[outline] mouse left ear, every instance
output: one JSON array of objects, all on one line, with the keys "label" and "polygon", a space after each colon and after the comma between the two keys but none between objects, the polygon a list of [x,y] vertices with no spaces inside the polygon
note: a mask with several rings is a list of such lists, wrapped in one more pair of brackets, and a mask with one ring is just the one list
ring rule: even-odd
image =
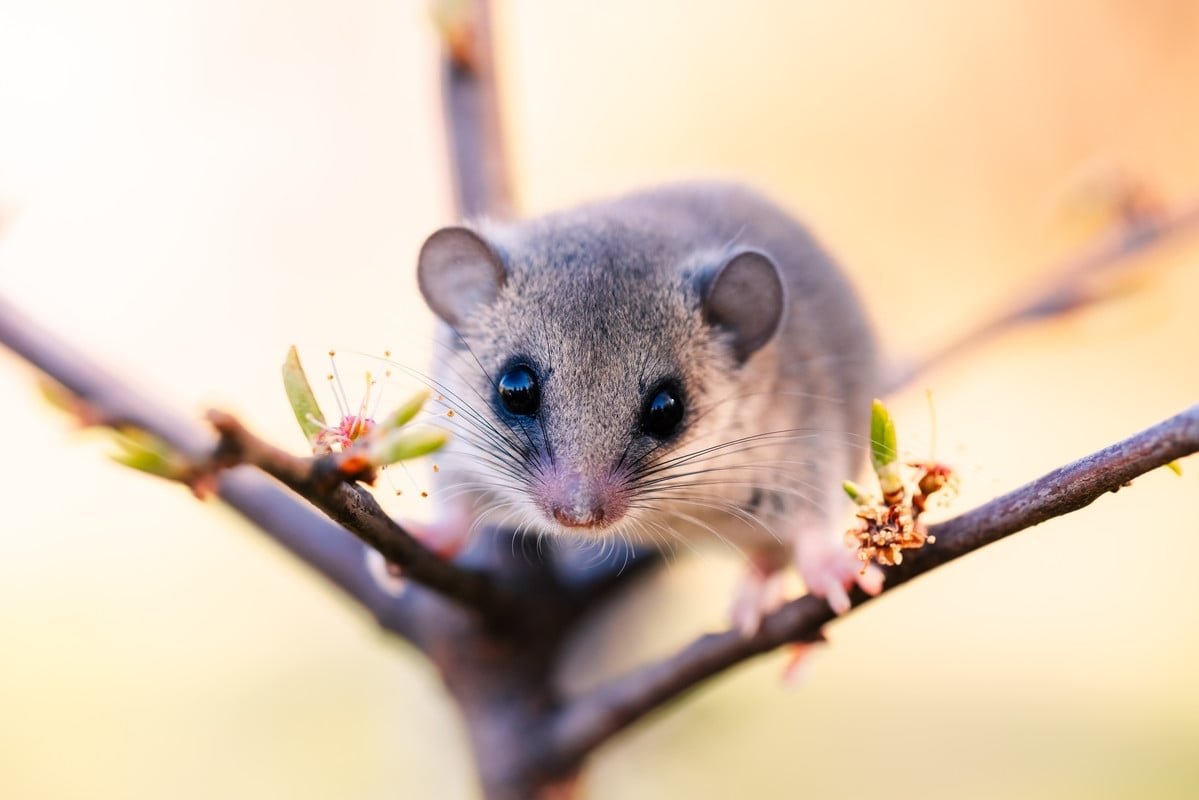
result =
[{"label": "mouse left ear", "polygon": [[768,256],[757,250],[747,250],[734,255],[722,264],[711,276],[703,293],[702,310],[706,321],[732,335],[732,345],[738,361],[743,362],[773,337],[779,326],[784,311],[784,288],[778,268]]},{"label": "mouse left ear", "polygon": [[418,260],[417,276],[420,290],[430,308],[451,327],[457,328],[477,306],[489,304],[495,299],[506,280],[507,274],[502,261],[495,249],[478,234],[466,227],[457,226],[443,228],[433,233],[422,246]]}]

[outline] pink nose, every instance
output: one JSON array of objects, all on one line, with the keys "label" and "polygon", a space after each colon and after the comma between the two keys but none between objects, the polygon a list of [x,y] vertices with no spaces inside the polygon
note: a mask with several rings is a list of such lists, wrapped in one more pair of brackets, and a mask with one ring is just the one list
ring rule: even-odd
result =
[{"label": "pink nose", "polygon": [[546,480],[534,489],[534,496],[538,506],[559,524],[566,528],[581,529],[602,527],[618,522],[627,508],[627,502],[619,480],[605,476],[597,479],[564,470],[549,474]]},{"label": "pink nose", "polygon": [[596,505],[589,508],[580,508],[576,506],[569,507],[564,505],[554,504],[551,509],[552,516],[560,523],[566,527],[573,528],[586,528],[602,524],[605,516],[605,508],[601,505]]}]

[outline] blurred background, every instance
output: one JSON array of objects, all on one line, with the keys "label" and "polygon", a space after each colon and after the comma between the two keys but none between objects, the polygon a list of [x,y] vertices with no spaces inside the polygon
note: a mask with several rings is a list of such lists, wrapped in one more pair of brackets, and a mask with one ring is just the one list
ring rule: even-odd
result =
[{"label": "blurred background", "polygon": [[[1187,0],[1042,2],[609,2],[506,0],[495,9],[504,110],[518,200],[529,214],[669,178],[726,176],[754,182],[806,219],[855,276],[891,353],[919,355],[995,310],[1006,296],[1107,229],[1106,193],[1126,175],[1170,206],[1199,198],[1199,6]],[[427,362],[431,321],[415,294],[414,255],[425,234],[452,220],[436,84],[436,42],[423,1],[351,0],[342,3],[224,0],[0,1],[0,292],[113,369],[182,411],[221,405],[276,442],[303,447],[279,385],[278,364],[293,341],[313,358],[331,346]],[[78,433],[40,402],[26,366],[0,352],[0,415],[6,423],[0,485],[0,798],[476,797],[463,730],[434,673],[315,577],[217,504],[198,505],[185,490],[110,465],[98,436]],[[632,731],[593,760],[589,796],[626,798],[762,796],[1013,797],[1193,796],[1199,792],[1199,586],[1193,578],[1199,463],[1185,463],[1182,479],[1162,469],[1094,505],[969,557],[836,625],[800,689],[781,687],[782,653],[737,670]],[[1199,401],[1199,244],[1192,236],[1153,251],[1136,292],[1064,319],[1022,328],[938,369],[892,400],[904,449],[927,456],[931,431],[924,389],[937,401],[937,456],[961,469],[960,511]],[[627,646],[595,654],[598,636],[579,641],[567,680],[586,684],[585,661],[622,669],[720,625],[738,565],[714,548],[712,558],[680,558],[613,621]],[[427,513],[415,499],[397,513]]]}]

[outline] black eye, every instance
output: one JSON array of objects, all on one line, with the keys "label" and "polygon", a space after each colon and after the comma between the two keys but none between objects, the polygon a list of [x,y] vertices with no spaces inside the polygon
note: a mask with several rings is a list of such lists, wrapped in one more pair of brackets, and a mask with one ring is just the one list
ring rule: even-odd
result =
[{"label": "black eye", "polygon": [[536,375],[527,365],[517,365],[503,374],[497,384],[497,392],[505,408],[514,415],[530,416],[536,413],[539,407],[539,387]]},{"label": "black eye", "polygon": [[660,439],[668,438],[676,432],[682,420],[684,409],[681,394],[674,386],[666,385],[658,388],[650,394],[642,412],[641,426],[644,433]]}]

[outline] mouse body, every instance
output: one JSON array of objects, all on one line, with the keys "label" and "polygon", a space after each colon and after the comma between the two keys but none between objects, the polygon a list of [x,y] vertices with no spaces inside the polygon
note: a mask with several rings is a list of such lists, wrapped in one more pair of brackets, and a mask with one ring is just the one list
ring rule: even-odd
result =
[{"label": "mouse body", "polygon": [[865,458],[870,403],[878,374],[874,342],[866,315],[842,272],[802,225],[762,195],[736,184],[696,183],[655,188],[513,224],[485,221],[441,229],[427,239],[418,260],[418,283],[426,301],[442,322],[435,380],[453,436],[434,486],[447,506],[445,524],[461,534],[484,521],[527,532],[605,542],[618,538],[670,549],[702,542],[723,542],[746,556],[751,566],[735,612],[741,627],[752,630],[760,614],[782,601],[779,577],[790,563],[796,565],[809,591],[825,596],[838,611],[848,607],[846,588],[856,580],[870,592],[882,587],[875,570],[864,573],[843,540],[847,504],[840,483],[857,475]]}]

